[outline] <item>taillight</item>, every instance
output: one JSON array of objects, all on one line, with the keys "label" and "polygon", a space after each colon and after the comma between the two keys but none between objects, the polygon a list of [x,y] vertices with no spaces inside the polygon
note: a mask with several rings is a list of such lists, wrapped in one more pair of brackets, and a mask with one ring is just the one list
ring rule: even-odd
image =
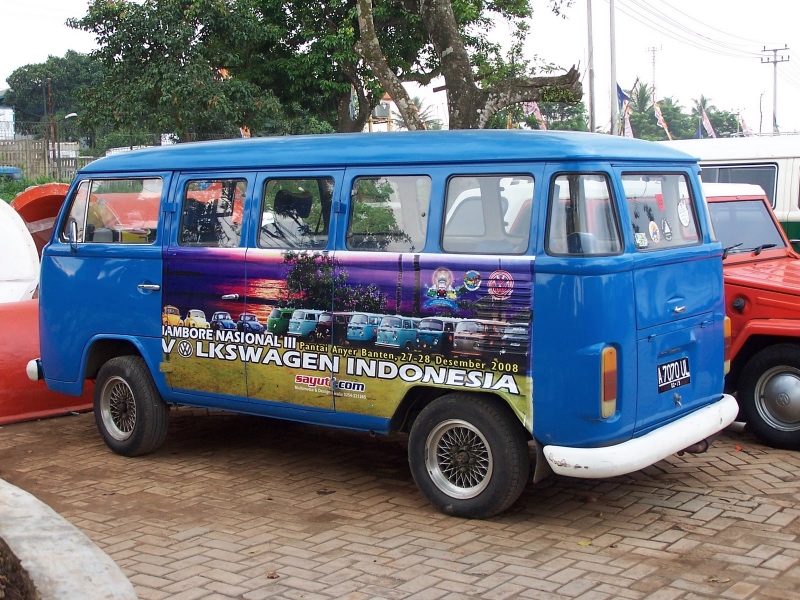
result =
[{"label": "taillight", "polygon": [[731,320],[727,315],[724,319],[724,374],[727,375],[730,370],[730,354],[732,341],[731,328]]},{"label": "taillight", "polygon": [[617,353],[615,348],[609,346],[603,349],[601,355],[601,414],[602,418],[608,418],[612,416],[616,413],[617,394]]}]

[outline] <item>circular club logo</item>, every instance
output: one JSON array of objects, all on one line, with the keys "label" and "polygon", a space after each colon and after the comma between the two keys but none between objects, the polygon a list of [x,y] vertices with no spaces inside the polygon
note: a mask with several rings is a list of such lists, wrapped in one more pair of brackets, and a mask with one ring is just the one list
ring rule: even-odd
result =
[{"label": "circular club logo", "polygon": [[494,299],[500,300],[504,300],[510,296],[513,290],[514,280],[510,273],[504,270],[495,270],[490,276],[487,285],[489,293]]},{"label": "circular club logo", "polygon": [[186,340],[181,340],[178,345],[178,352],[182,357],[187,358],[192,356],[193,352],[192,344]]},{"label": "circular club logo", "polygon": [[482,279],[480,273],[475,270],[471,270],[466,272],[464,278],[464,284],[465,288],[469,291],[476,291],[480,286]]}]

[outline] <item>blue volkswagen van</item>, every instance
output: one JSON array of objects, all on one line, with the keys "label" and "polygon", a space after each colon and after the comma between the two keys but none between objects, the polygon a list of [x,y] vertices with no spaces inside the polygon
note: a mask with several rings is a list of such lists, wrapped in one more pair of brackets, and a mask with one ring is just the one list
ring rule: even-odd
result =
[{"label": "blue volkswagen van", "polygon": [[[424,350],[445,355],[449,355],[452,349],[455,329],[459,322],[456,318],[443,316],[441,317],[426,317],[421,320],[418,327],[417,346]],[[437,282],[437,296],[440,288],[442,282]]]},{"label": "blue volkswagen van", "polygon": [[291,336],[296,336],[302,338],[314,337],[316,331],[317,322],[323,310],[299,309],[295,309],[292,313],[288,326],[287,334]]},{"label": "blue volkswagen van", "polygon": [[417,329],[420,319],[395,315],[396,316],[384,316],[381,320],[375,341],[375,346],[382,346],[390,348],[406,350],[412,350],[416,349]]},{"label": "blue volkswagen van", "polygon": [[[443,131],[247,139],[158,147],[109,156],[86,165],[75,178],[42,257],[40,308],[41,360],[29,363],[28,373],[58,392],[80,395],[87,380],[95,380],[94,410],[99,433],[113,451],[130,457],[157,451],[167,435],[170,405],[205,407],[376,433],[407,432],[409,467],[422,494],[443,513],[475,518],[490,516],[512,506],[530,479],[537,481],[551,472],[583,478],[609,477],[636,471],[679,451],[698,452],[737,415],[736,401],[722,391],[730,323],[725,318],[720,246],[713,234],[693,157],[659,144],[594,134],[538,131]],[[159,318],[163,307],[247,315],[262,323],[274,305],[290,305],[298,309],[420,319],[417,348],[410,352],[389,351],[369,345],[349,346],[340,338],[313,342],[258,329],[220,330],[187,327]],[[433,329],[449,338],[462,320],[525,324],[528,352],[453,354],[425,335]]]},{"label": "blue volkswagen van", "polygon": [[352,315],[348,323],[346,339],[352,343],[370,344],[374,342],[376,338],[378,329],[382,320],[382,315],[362,312],[357,312]]}]

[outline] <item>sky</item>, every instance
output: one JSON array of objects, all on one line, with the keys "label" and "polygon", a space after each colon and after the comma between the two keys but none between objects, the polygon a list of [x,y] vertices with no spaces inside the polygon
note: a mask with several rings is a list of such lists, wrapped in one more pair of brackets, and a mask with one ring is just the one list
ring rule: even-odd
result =
[{"label": "sky", "polygon": [[[773,79],[776,67],[769,61],[789,58],[777,64],[777,121],[781,132],[800,131],[800,1],[788,0],[614,0],[617,83],[627,91],[637,80],[655,86],[657,98],[670,97],[688,112],[702,93],[715,108],[740,114],[751,131],[769,133],[773,115]],[[68,49],[86,53],[95,48],[93,35],[66,27],[66,19],[85,15],[89,0],[27,0],[20,2],[6,1],[0,11],[0,88],[6,87],[5,78],[20,66],[44,62],[48,56],[63,56]],[[526,59],[538,58],[565,68],[577,64],[583,75],[584,100],[589,107],[589,51],[586,0],[577,0],[562,12],[566,19],[553,15],[546,0],[534,0],[535,12],[525,50]],[[596,125],[607,131],[610,122],[611,74],[610,0],[591,0]],[[414,89],[444,120],[446,116],[445,93]],[[501,24],[496,34],[500,40],[508,39],[508,28]],[[778,54],[761,50],[779,49]]]}]

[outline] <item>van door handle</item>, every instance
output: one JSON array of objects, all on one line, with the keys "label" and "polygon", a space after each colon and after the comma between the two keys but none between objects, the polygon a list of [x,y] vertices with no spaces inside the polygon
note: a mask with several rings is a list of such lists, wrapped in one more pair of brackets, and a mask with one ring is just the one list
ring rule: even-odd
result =
[{"label": "van door handle", "polygon": [[222,296],[223,301],[224,300],[236,300],[240,298],[239,294],[226,294]]},{"label": "van door handle", "polygon": [[684,313],[686,310],[686,306],[677,306],[673,309],[673,313],[678,314]]},{"label": "van door handle", "polygon": [[153,291],[159,291],[162,287],[158,284],[150,284],[142,283],[137,285],[137,287],[142,290]]}]

